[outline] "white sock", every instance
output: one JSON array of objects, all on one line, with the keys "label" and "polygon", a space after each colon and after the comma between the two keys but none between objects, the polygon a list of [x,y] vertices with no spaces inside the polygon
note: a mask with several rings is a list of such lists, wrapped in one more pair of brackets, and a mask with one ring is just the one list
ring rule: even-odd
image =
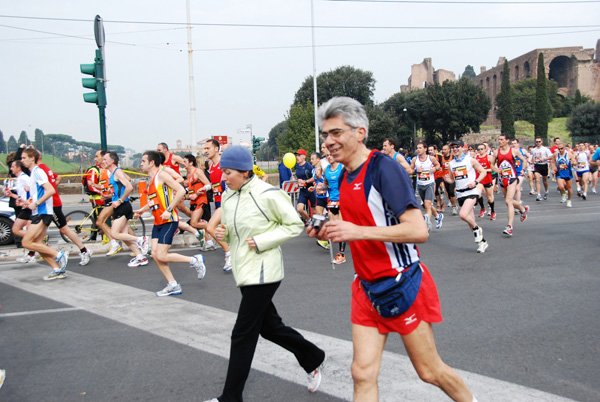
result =
[{"label": "white sock", "polygon": [[178,284],[177,281],[173,281],[171,282],[172,281],[168,282],[168,285],[172,287],[178,286],[176,285]]},{"label": "white sock", "polygon": [[225,253],[225,257],[231,256],[230,255],[230,251],[229,251]]},{"label": "white sock", "polygon": [[190,261],[190,265],[193,265],[197,263],[198,259],[196,257],[192,256]]},{"label": "white sock", "polygon": [[114,239],[111,240],[111,245],[113,246],[117,246],[119,245],[117,241]]}]

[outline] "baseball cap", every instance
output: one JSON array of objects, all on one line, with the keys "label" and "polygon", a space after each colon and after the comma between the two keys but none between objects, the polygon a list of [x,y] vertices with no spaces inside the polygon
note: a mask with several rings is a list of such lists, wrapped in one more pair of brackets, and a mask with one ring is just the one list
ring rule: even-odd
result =
[{"label": "baseball cap", "polygon": [[457,145],[461,147],[465,146],[463,141],[459,139],[454,139],[456,140],[451,141],[450,145]]},{"label": "baseball cap", "polygon": [[300,154],[306,156],[307,154],[306,150],[302,149],[299,149],[296,153],[296,154]]}]

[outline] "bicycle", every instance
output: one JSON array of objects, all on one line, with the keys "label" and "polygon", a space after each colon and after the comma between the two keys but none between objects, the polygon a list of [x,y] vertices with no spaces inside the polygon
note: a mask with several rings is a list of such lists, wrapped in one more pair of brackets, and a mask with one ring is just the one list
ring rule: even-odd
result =
[{"label": "bicycle", "polygon": [[[92,233],[95,232],[102,238],[102,231],[96,225],[95,219],[94,217],[99,215],[103,206],[96,205],[89,213],[82,210],[77,210],[70,212],[66,215],[67,225],[79,236],[83,235],[82,240],[86,241],[91,238]],[[141,217],[136,220],[132,218],[128,222],[129,226],[133,232],[135,236],[139,237],[146,235],[145,223]],[[68,243],[72,241],[60,231],[60,234],[63,240]],[[136,201],[139,197],[129,196],[130,201]]]}]

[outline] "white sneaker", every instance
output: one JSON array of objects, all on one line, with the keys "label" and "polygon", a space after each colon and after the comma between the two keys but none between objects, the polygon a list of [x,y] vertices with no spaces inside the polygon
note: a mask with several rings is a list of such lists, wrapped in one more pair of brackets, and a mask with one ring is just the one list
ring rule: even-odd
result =
[{"label": "white sneaker", "polygon": [[32,263],[36,261],[36,257],[35,254],[32,256],[29,255],[29,252],[26,252],[23,256],[16,259],[17,262],[24,263]]},{"label": "white sneaker", "polygon": [[116,243],[111,243],[110,249],[109,250],[106,254],[107,256],[111,256],[116,254],[117,253],[122,249],[119,243],[115,242]]},{"label": "white sneaker", "polygon": [[213,398],[211,399],[203,402],[218,402],[220,401],[216,398]]},{"label": "white sneaker", "polygon": [[308,374],[308,391],[313,392],[317,391],[318,387],[319,387],[322,380],[322,374],[323,370],[326,365],[327,357],[326,353],[323,362],[314,370]]},{"label": "white sneaker", "polygon": [[458,213],[458,206],[457,208],[456,206],[452,208],[452,215],[457,215]]},{"label": "white sneaker", "polygon": [[564,203],[567,201],[567,194],[563,194],[561,197],[561,201],[559,202]]},{"label": "white sneaker", "polygon": [[206,273],[206,268],[204,262],[204,258],[202,254],[198,254],[193,256],[191,261],[190,264],[196,270],[198,274],[198,279],[200,280],[204,278]]},{"label": "white sneaker", "polygon": [[482,241],[484,242],[480,242],[477,251],[477,253],[484,253],[488,247],[488,245],[487,241]]},{"label": "white sneaker", "polygon": [[209,251],[216,250],[216,247],[217,249],[215,242],[212,240],[210,240],[206,242],[205,245],[203,249],[203,251]]},{"label": "white sneaker", "polygon": [[596,194],[597,192],[595,188],[592,188],[592,193]]},{"label": "white sneaker", "polygon": [[567,200],[566,207],[571,208],[572,206],[571,200]]},{"label": "white sneaker", "polygon": [[225,263],[223,269],[224,272],[228,272],[232,270],[231,258],[231,254],[227,255],[225,255]]},{"label": "white sneaker", "polygon": [[136,267],[148,265],[148,259],[143,255],[139,255],[130,260],[129,264],[128,262],[128,267]]},{"label": "white sneaker", "polygon": [[79,263],[80,266],[84,266],[88,264],[93,254],[93,251],[89,249],[85,252],[80,254],[80,259],[81,259]]}]

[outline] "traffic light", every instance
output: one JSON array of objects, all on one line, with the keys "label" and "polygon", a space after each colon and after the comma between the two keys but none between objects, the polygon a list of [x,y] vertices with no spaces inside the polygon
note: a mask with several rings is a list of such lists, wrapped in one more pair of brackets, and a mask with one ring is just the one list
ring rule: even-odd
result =
[{"label": "traffic light", "polygon": [[253,135],[252,142],[252,148],[253,152],[256,152],[260,150],[261,143],[265,140],[263,137],[254,137]]},{"label": "traffic light", "polygon": [[83,94],[84,101],[88,103],[94,103],[98,105],[98,107],[106,107],[106,96],[104,84],[104,68],[103,64],[102,53],[100,49],[96,49],[96,56],[94,64],[81,64],[80,69],[83,74],[91,75],[96,78],[82,78],[82,83],[83,87],[92,89],[96,92],[86,93]]}]

